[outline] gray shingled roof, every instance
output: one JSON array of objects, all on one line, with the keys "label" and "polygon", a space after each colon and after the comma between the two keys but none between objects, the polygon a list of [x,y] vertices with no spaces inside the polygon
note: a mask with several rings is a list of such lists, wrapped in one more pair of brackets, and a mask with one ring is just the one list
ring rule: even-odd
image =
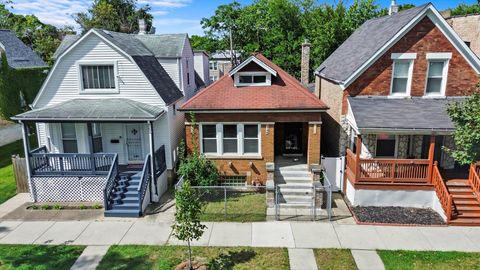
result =
[{"label": "gray shingled roof", "polygon": [[37,109],[20,114],[14,117],[15,120],[50,121],[101,121],[147,121],[156,119],[165,111],[157,106],[153,106],[128,99],[73,99],[59,104]]},{"label": "gray shingled roof", "polygon": [[26,68],[45,68],[49,66],[30,48],[23,43],[14,33],[9,30],[0,30],[0,43],[3,49],[5,50],[8,64],[11,68],[17,69]]},{"label": "gray shingled roof", "polygon": [[425,4],[420,6],[379,18],[368,20],[363,24],[338,48],[317,68],[316,73],[328,79],[340,82],[344,82],[381,48],[389,41],[404,27],[418,15],[424,11],[429,4]]},{"label": "gray shingled roof", "polygon": [[139,40],[158,58],[181,58],[185,43],[188,38],[187,34],[172,34],[150,35],[134,35]]},{"label": "gray shingled roof", "polygon": [[360,130],[365,129],[406,130],[437,130],[450,131],[454,130],[454,126],[448,115],[446,110],[448,105],[453,102],[460,102],[464,100],[464,97],[455,97],[439,99],[416,97],[402,99],[383,97],[372,97],[359,96],[347,98],[357,126]]},{"label": "gray shingled roof", "polygon": [[[147,48],[146,44],[150,38],[137,38],[143,36],[143,35],[121,33],[98,29],[93,30],[129,55],[131,56],[164,101],[168,105],[183,97],[183,94],[155,57],[157,57],[156,53],[151,51],[151,49],[158,44],[151,43]],[[60,56],[66,50],[78,40],[79,40],[81,36],[66,36],[55,53],[56,57]],[[173,51],[177,51],[179,42],[175,41],[167,44],[173,44]],[[170,36],[186,36],[186,34],[179,34],[177,35],[167,35]],[[147,36],[152,36],[151,40],[154,40],[156,35],[144,35]],[[185,40],[184,38],[182,45],[182,51]],[[165,44],[160,47],[162,48],[166,48]],[[166,40],[163,36],[160,40]],[[163,49],[158,49],[159,53]]]}]

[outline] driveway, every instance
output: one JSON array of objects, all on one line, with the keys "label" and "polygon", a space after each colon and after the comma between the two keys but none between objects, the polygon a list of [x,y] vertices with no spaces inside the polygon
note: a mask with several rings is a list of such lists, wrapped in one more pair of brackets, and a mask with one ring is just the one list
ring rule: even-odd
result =
[{"label": "driveway", "polygon": [[21,139],[22,139],[22,130],[21,125],[17,124],[10,124],[12,125],[1,126],[0,129],[0,146],[4,146],[5,145]]}]

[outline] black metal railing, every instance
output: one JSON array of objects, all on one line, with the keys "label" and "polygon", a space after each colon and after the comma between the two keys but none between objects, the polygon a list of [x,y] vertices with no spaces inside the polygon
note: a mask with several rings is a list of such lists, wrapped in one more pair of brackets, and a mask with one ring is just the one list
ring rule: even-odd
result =
[{"label": "black metal railing", "polygon": [[110,203],[111,205],[110,198],[111,194],[112,196],[112,191],[115,186],[116,181],[118,181],[119,168],[118,161],[118,155],[114,154],[113,162],[112,162],[108,173],[106,185],[103,192],[104,192],[104,209],[106,210],[110,209]]},{"label": "black metal railing", "polygon": [[155,178],[159,177],[166,169],[166,163],[165,146],[163,145],[154,153],[155,173]]},{"label": "black metal railing", "polygon": [[45,176],[56,176],[60,175],[67,176],[90,175],[107,175],[116,155],[117,154],[111,153],[81,154],[73,153],[44,153],[37,149],[30,153],[30,164],[32,175]]},{"label": "black metal railing", "polygon": [[142,172],[139,185],[137,191],[138,192],[139,204],[140,213],[142,216],[143,212],[143,203],[146,196],[147,191],[150,186],[152,178],[151,163],[151,155],[147,155],[146,159],[145,160]]}]

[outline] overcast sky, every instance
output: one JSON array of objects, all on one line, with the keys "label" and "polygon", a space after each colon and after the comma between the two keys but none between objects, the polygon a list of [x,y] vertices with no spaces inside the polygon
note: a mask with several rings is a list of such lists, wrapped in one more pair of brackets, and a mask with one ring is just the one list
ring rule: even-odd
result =
[{"label": "overcast sky", "polygon": [[[154,25],[157,29],[157,33],[178,33],[201,34],[203,33],[200,23],[201,18],[211,16],[218,5],[233,2],[226,0],[156,0],[152,1],[144,0],[138,0],[139,5],[149,4],[152,8],[152,13],[154,16]],[[69,25],[78,28],[71,16],[71,14],[85,11],[91,5],[92,0],[14,0],[12,12],[19,14],[33,14],[40,18],[42,22],[58,26]],[[477,2],[473,0],[457,1],[447,0],[433,0],[434,5],[441,10],[456,6],[460,3],[466,3],[471,4]],[[397,4],[408,3],[412,3],[418,5],[428,2],[417,0],[397,0]],[[377,3],[385,7],[389,6],[391,0],[377,0]],[[334,3],[339,0],[330,0],[324,1],[320,0],[319,2]],[[252,0],[239,0],[243,4],[249,4]],[[348,4],[354,0],[344,0]]]}]

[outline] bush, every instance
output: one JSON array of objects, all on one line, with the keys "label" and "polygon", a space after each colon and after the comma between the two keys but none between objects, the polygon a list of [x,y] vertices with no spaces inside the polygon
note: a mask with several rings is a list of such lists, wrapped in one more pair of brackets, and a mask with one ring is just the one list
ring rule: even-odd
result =
[{"label": "bush", "polygon": [[192,128],[191,130],[192,134],[192,141],[193,151],[189,155],[185,156],[185,143],[182,141],[180,144],[180,165],[178,170],[178,174],[184,177],[184,179],[190,181],[192,186],[212,186],[217,184],[219,179],[219,175],[218,171],[214,162],[208,159],[203,155],[198,152],[195,130],[196,124],[194,115],[192,112],[191,116]]}]

